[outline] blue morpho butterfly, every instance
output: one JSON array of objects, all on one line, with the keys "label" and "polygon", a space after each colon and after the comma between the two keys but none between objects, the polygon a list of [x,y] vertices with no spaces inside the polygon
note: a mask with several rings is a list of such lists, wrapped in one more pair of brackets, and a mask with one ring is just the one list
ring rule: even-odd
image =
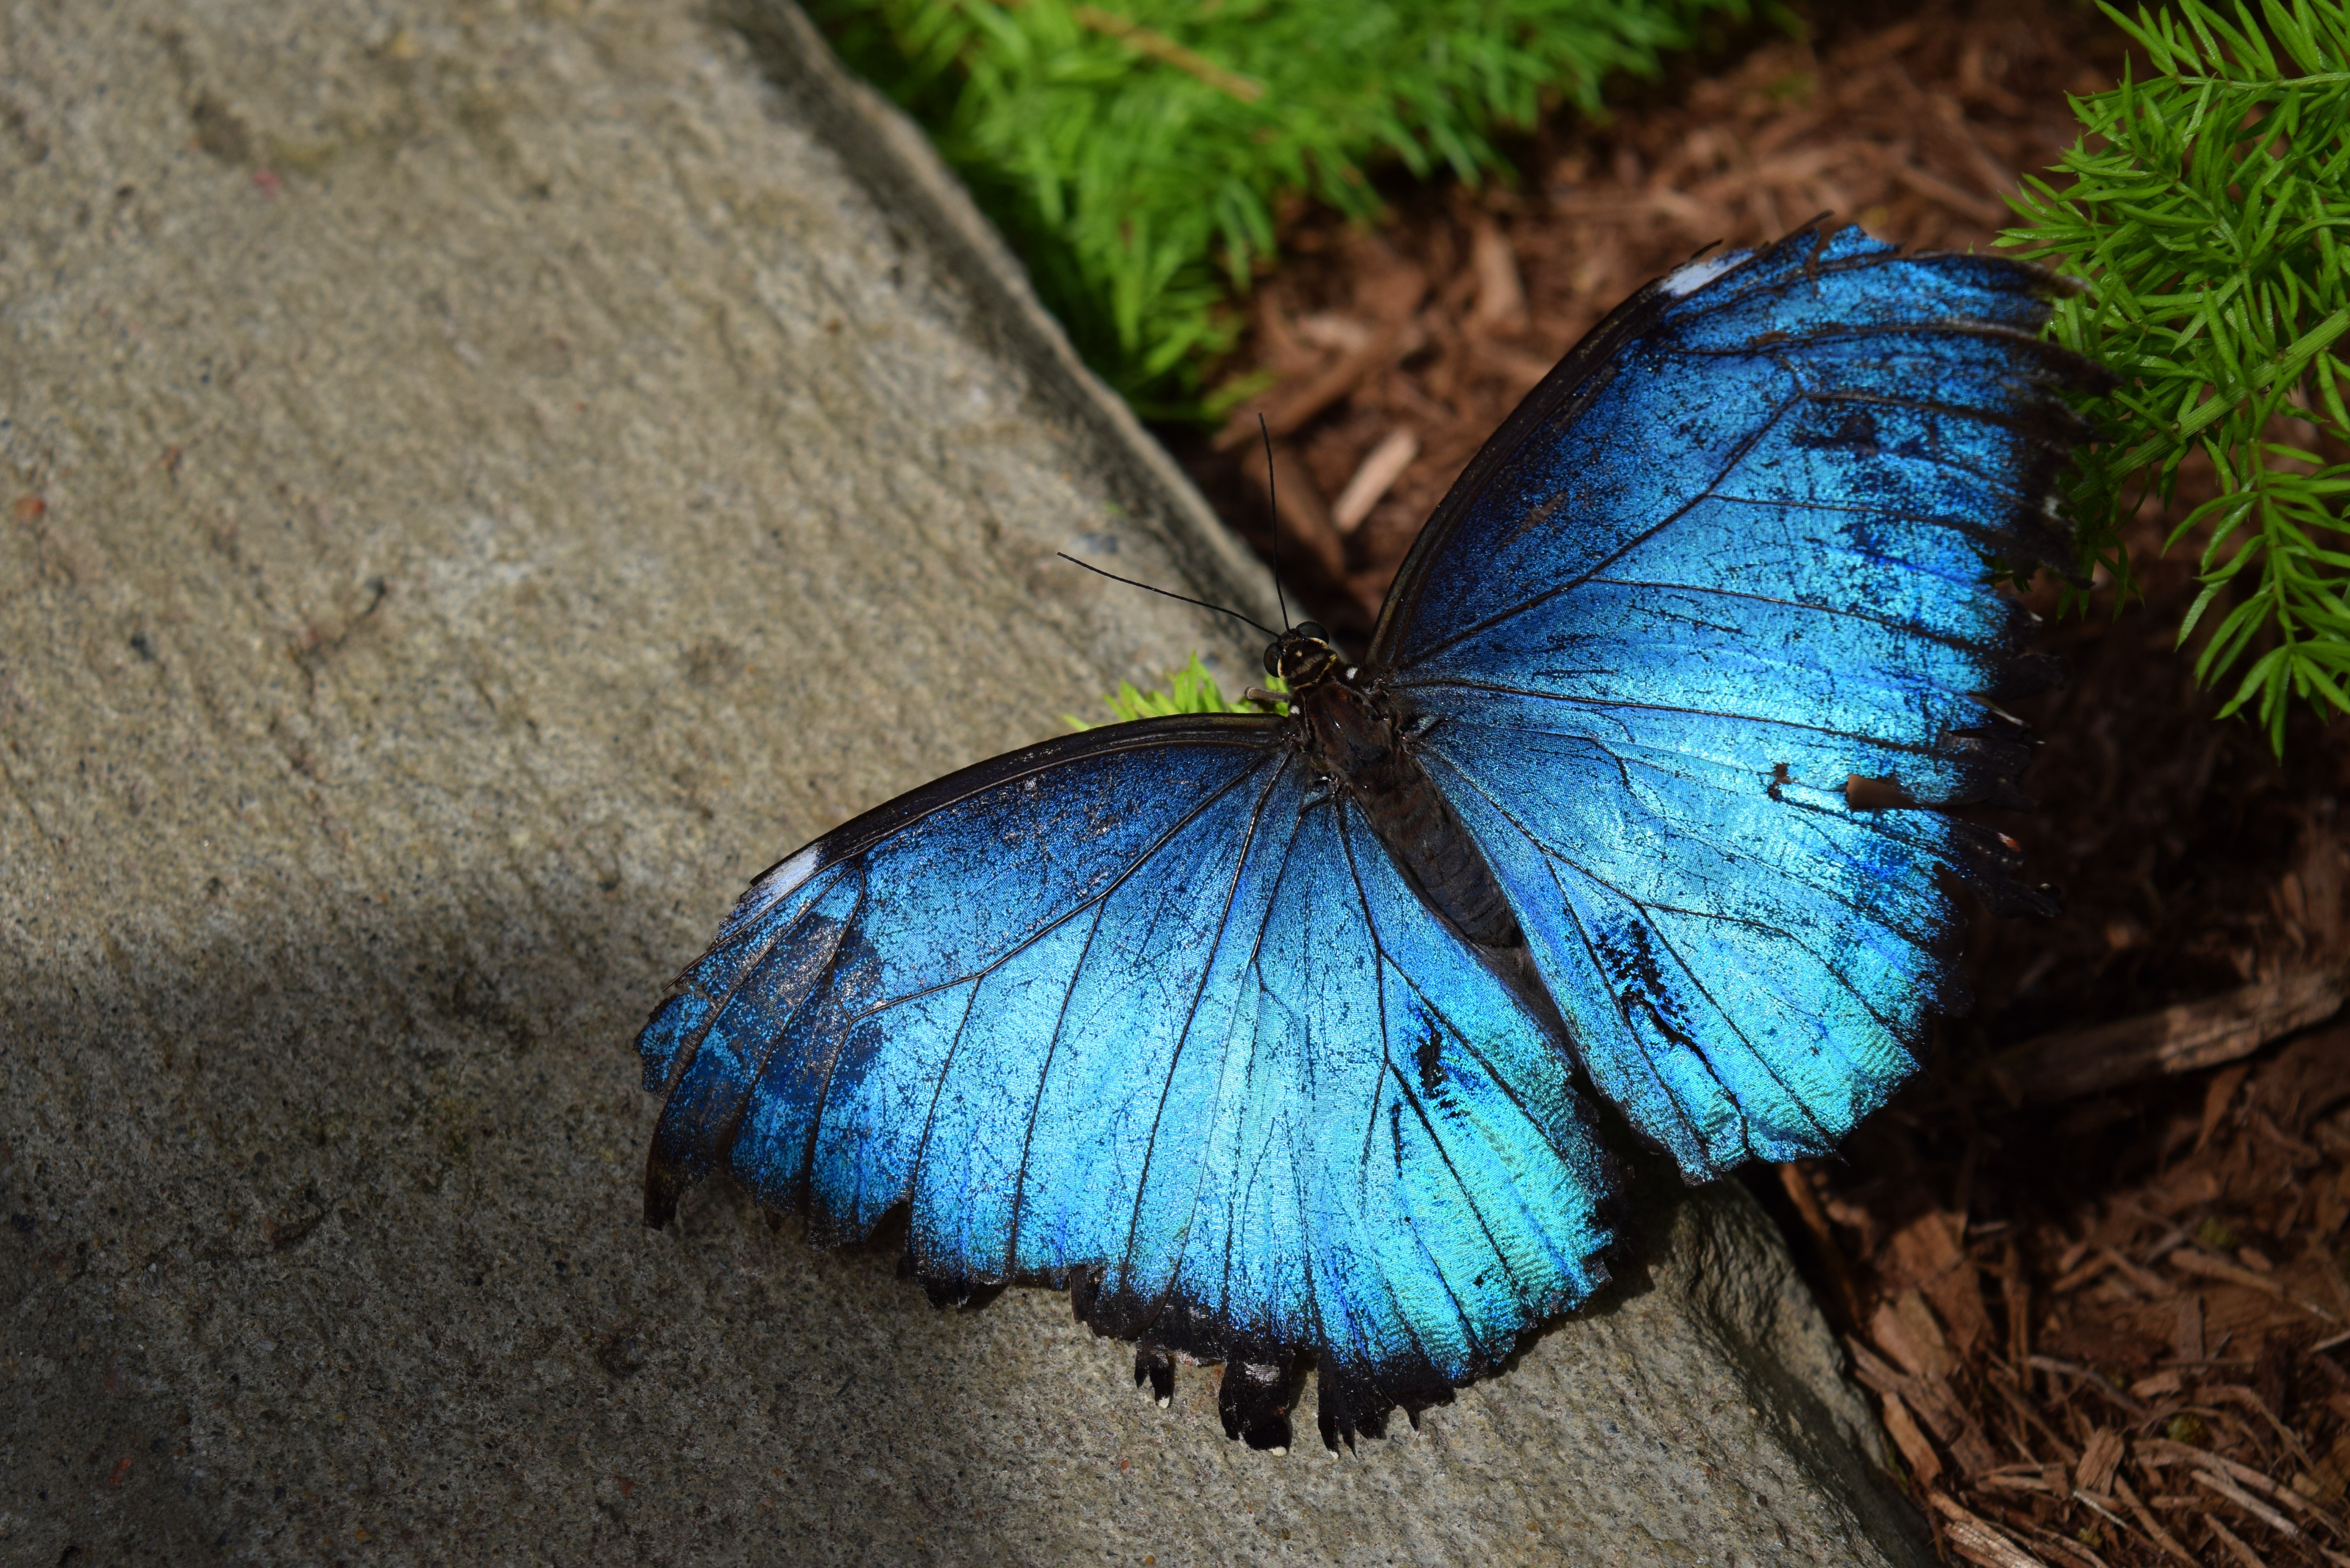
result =
[{"label": "blue morpho butterfly", "polygon": [[2011,648],[2022,610],[1988,587],[1984,557],[2070,563],[2051,487],[2085,428],[2060,398],[2098,372],[2036,337],[2055,280],[2023,263],[1970,255],[1901,256],[1859,233],[1802,231],[1769,247],[1691,262],[1620,306],[1544,379],[1461,475],[1399,573],[1361,665],[1348,667],[1312,624],[1284,631],[1265,657],[1291,688],[1287,713],[1159,717],[1051,740],[941,778],[829,832],[761,876],[640,1034],[646,1088],[666,1095],[648,1162],[647,1220],[666,1223],[683,1188],[721,1166],[826,1245],[859,1241],[903,1209],[906,1267],[944,1304],[1010,1281],[1068,1288],[1082,1321],[1138,1344],[1136,1376],[1168,1398],[1175,1357],[1221,1362],[1225,1429],[1260,1448],[1285,1447],[1294,1377],[1318,1365],[1320,1434],[1332,1448],[1495,1369],[1531,1330],[1604,1283],[1617,1176],[1582,1095],[1599,1095],[1698,1182],[1743,1163],[1823,1155],[1911,1073],[1929,1013],[1958,1003],[1949,870],[2004,909],[2031,905],[2004,840],[1937,808],[2012,793],[2025,744],[1992,701],[2023,672]]}]

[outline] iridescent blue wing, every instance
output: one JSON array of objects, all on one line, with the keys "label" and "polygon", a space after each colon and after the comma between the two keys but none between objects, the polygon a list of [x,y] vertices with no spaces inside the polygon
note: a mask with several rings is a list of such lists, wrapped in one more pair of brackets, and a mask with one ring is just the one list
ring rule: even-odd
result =
[{"label": "iridescent blue wing", "polygon": [[1637,296],[1555,370],[1464,472],[1401,570],[1367,664],[1428,729],[1418,748],[1501,878],[1593,1083],[1700,1179],[1744,1161],[1825,1153],[1908,1073],[1926,1018],[1958,1001],[1950,963],[1958,919],[1938,874],[1947,867],[2002,900],[2022,900],[2000,839],[1936,809],[2005,790],[2024,753],[1990,700],[2011,682],[2017,607],[1988,587],[1984,556],[2070,563],[2049,494],[2066,452],[2085,433],[2058,394],[2092,379],[2092,368],[2035,338],[2053,279],[2017,263],[1957,254],[1903,258],[1850,229],[1690,265]]},{"label": "iridescent blue wing", "polygon": [[1540,1320],[1581,1300],[1601,1281],[1608,1178],[1569,1084],[1565,1052],[1409,890],[1352,806],[1315,789],[1275,720],[1189,717],[1120,725],[1045,743],[937,782],[820,839],[754,884],[706,956],[682,975],[639,1039],[648,1088],[667,1093],[648,1169],[648,1219],[665,1221],[683,1185],[723,1165],[771,1206],[803,1212],[819,1242],[858,1241],[903,1205],[910,1266],[942,1302],[1011,1280],[1065,1285],[1097,1330],[1141,1342],[1137,1373],[1164,1374],[1166,1352],[1228,1363],[1222,1393],[1228,1429],[1263,1447],[1285,1444],[1291,1371],[1305,1355],[1320,1365],[1323,1435],[1335,1443],[1400,1404],[1422,1406],[1496,1366]]}]

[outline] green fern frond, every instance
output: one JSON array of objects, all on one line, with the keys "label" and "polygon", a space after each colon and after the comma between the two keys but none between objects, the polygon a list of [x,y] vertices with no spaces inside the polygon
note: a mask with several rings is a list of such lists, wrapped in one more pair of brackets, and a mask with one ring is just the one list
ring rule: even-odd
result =
[{"label": "green fern frond", "polygon": [[[1140,691],[1130,682],[1121,682],[1117,691],[1102,698],[1117,722],[1130,722],[1146,718],[1191,713],[1262,713],[1266,710],[1244,700],[1236,701],[1226,699],[1214,678],[1194,652],[1185,666],[1171,672],[1167,690]],[[1264,690],[1284,694],[1287,687],[1278,677],[1267,676]],[[1068,714],[1063,720],[1076,731],[1097,727]]]},{"label": "green fern frond", "polygon": [[919,119],[1028,265],[1040,292],[1090,363],[1146,414],[1198,418],[1198,369],[1235,343],[1243,320],[1233,303],[1275,248],[1274,202],[1298,192],[1360,218],[1380,209],[1368,173],[1387,161],[1423,176],[1446,168],[1465,180],[1507,175],[1492,132],[1532,128],[1547,107],[1568,102],[1596,109],[1600,82],[1612,73],[1655,75],[1663,54],[1693,42],[1695,24],[1710,12],[1743,16],[1742,0],[815,0],[811,8],[847,59]]},{"label": "green fern frond", "polygon": [[2088,408],[2107,438],[2078,462],[2064,498],[2079,531],[2082,569],[2104,566],[2126,597],[2135,587],[2120,527],[2149,496],[2168,504],[2189,453],[2209,458],[2220,491],[2171,529],[2166,549],[2201,532],[2201,590],[2178,634],[2182,643],[2216,613],[2195,666],[2198,679],[2215,687],[2245,667],[2220,712],[2252,710],[2281,755],[2287,717],[2297,701],[2326,712],[2349,710],[2341,680],[2350,662],[2350,529],[2342,511],[2350,483],[2350,421],[2342,393],[2350,301],[2342,253],[2350,221],[2350,6],[2342,0],[2265,0],[2258,16],[2239,2],[2232,23],[2203,0],[2183,0],[2171,11],[2128,16],[2103,5],[2151,64],[2153,75],[2073,102],[2085,134],[2055,169],[2065,187],[2033,179],[2012,204],[2028,223],[2001,237],[2086,280],[2088,292],[2059,304],[2051,329],[2057,341],[2110,367],[2121,383]]}]

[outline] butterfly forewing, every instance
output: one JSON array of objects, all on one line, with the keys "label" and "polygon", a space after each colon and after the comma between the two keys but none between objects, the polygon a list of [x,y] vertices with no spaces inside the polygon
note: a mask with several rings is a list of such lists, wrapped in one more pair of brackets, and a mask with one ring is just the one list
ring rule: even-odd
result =
[{"label": "butterfly forewing", "polygon": [[1594,1084],[1700,1179],[1745,1161],[1824,1154],[1908,1074],[1928,1014],[1957,998],[1950,969],[1957,919],[1937,870],[1996,875],[1996,841],[1929,807],[1991,794],[2021,760],[1985,699],[2009,681],[2018,607],[1989,587],[1985,556],[2050,554],[2049,495],[2064,452],[2082,432],[2059,394],[2091,380],[2088,367],[2024,335],[2045,317],[2052,281],[2028,266],[1970,257],[1906,258],[1848,230],[1831,240],[1807,233],[1720,267],[1700,289],[1655,286],[1606,327],[1610,353],[1537,392],[1520,445],[1480,455],[1434,519],[1407,574],[1414,598],[1384,617],[1372,676],[1431,725],[1420,750],[1500,878]]}]

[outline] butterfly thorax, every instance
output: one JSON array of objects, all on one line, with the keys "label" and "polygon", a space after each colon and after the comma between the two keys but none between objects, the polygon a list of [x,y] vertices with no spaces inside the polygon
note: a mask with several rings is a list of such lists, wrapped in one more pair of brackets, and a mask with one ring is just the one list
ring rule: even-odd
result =
[{"label": "butterfly thorax", "polygon": [[1409,718],[1355,669],[1345,667],[1316,628],[1306,622],[1268,649],[1267,666],[1288,682],[1293,739],[1312,767],[1353,800],[1422,901],[1471,942],[1495,949],[1522,947],[1523,936],[1495,877],[1461,818],[1437,787],[1414,753]]}]

